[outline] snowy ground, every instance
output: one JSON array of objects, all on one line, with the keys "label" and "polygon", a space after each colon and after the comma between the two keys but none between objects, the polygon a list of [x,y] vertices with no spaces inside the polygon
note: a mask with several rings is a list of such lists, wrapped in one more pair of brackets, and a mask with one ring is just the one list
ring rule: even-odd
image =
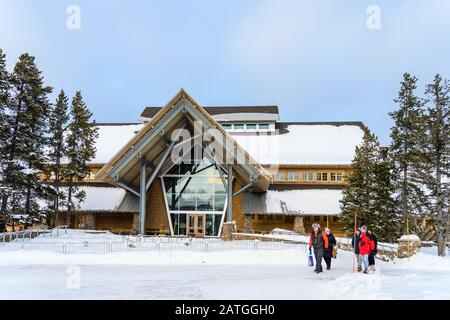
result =
[{"label": "snowy ground", "polygon": [[[377,271],[369,275],[352,273],[352,254],[340,250],[331,270],[318,275],[313,272],[313,268],[307,266],[307,254],[301,250],[203,252],[173,252],[169,255],[156,252],[132,252],[97,254],[63,254],[49,251],[23,250],[5,251],[0,249],[0,299],[450,299],[450,258],[442,258],[426,253],[422,253],[408,260],[398,260],[394,263],[377,261]],[[105,237],[111,240],[115,235],[90,235],[80,238],[99,239]],[[65,240],[74,241],[76,237],[70,235]]]}]

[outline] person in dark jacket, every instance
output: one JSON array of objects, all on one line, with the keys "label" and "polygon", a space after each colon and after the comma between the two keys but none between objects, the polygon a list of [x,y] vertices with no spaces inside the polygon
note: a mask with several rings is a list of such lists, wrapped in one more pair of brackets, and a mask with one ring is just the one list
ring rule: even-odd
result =
[{"label": "person in dark jacket", "polygon": [[331,265],[332,257],[333,247],[336,246],[336,240],[334,236],[331,232],[329,228],[325,228],[325,232],[327,236],[328,240],[328,249],[324,250],[324,254],[323,256],[327,266],[326,269],[329,270],[331,269]]},{"label": "person in dark jacket", "polygon": [[360,254],[359,241],[360,243],[361,232],[359,228],[358,228],[355,233],[355,234],[352,238],[352,248],[354,248],[354,250],[356,257],[358,268],[358,272],[362,271],[362,258]]},{"label": "person in dark jacket", "polygon": [[367,233],[370,240],[373,241],[374,247],[373,245],[373,249],[369,255],[369,268],[371,271],[375,271],[375,257],[377,253],[377,238],[375,234],[369,230]]},{"label": "person in dark jacket", "polygon": [[325,232],[321,230],[320,225],[315,222],[312,226],[313,229],[310,236],[309,249],[313,248],[316,262],[316,267],[314,271],[317,273],[323,272],[322,265],[322,259],[324,251],[328,248],[328,238]]}]

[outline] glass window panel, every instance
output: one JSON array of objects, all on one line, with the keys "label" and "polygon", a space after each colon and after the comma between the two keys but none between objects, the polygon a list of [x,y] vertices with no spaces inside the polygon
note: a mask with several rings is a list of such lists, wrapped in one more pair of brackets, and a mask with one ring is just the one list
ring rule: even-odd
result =
[{"label": "glass window panel", "polygon": [[234,130],[244,130],[244,124],[234,124]]},{"label": "glass window panel", "polygon": [[269,124],[266,124],[263,123],[259,124],[259,129],[262,130],[268,130],[269,128]]},{"label": "glass window panel", "polygon": [[175,235],[179,235],[179,215],[177,214],[171,214],[172,225],[173,229]]},{"label": "glass window panel", "polygon": [[222,124],[222,127],[226,130],[231,130],[232,129],[232,125],[230,124]]},{"label": "glass window panel", "polygon": [[197,192],[196,183],[196,179],[192,177],[186,177],[182,179],[180,179],[180,184],[178,185],[177,192],[182,193],[191,193],[195,194]]},{"label": "glass window panel", "polygon": [[298,172],[288,172],[288,180],[291,181],[295,181],[299,180],[299,176]]},{"label": "glass window panel", "polygon": [[257,129],[257,125],[255,124],[246,124],[246,129],[249,130],[255,130]]},{"label": "glass window panel", "polygon": [[206,216],[205,233],[206,236],[214,236],[214,215],[210,214],[209,214],[207,215]]},{"label": "glass window panel", "polygon": [[213,192],[213,185],[211,182],[211,178],[206,178],[200,177],[202,178],[196,178],[197,182],[197,193],[202,194],[212,194]]},{"label": "glass window panel", "polygon": [[213,211],[213,195],[211,194],[197,194],[197,211]]},{"label": "glass window panel", "polygon": [[178,211],[179,209],[179,194],[171,193],[166,193],[167,205],[168,203],[169,210]]},{"label": "glass window panel", "polygon": [[164,179],[164,183],[166,192],[176,192],[176,188],[175,187],[177,183],[178,179],[177,177],[165,177]]},{"label": "glass window panel", "polygon": [[218,236],[220,228],[221,221],[223,217],[223,215],[213,215],[214,221],[214,236]]},{"label": "glass window panel", "polygon": [[275,175],[275,180],[281,181],[279,180],[285,180],[286,178],[285,172],[277,172]]},{"label": "glass window panel", "polygon": [[221,178],[211,178],[210,180],[213,185],[214,183],[214,193],[219,194],[226,194],[226,190]]},{"label": "glass window panel", "polygon": [[302,174],[302,180],[305,181],[313,181],[313,176],[312,172],[305,172],[303,173]]},{"label": "glass window panel", "polygon": [[186,235],[186,223],[187,215],[185,214],[180,214],[179,217],[179,235]]},{"label": "glass window panel", "polygon": [[175,165],[166,173],[169,174],[177,174],[178,176],[179,172],[179,165]]},{"label": "glass window panel", "polygon": [[195,195],[191,194],[182,194],[180,198],[180,202],[179,207],[180,205],[180,211],[195,211],[196,209],[196,200]]},{"label": "glass window panel", "polygon": [[226,195],[218,195],[216,194],[214,199],[215,201],[214,206],[214,210],[217,211],[223,211],[225,205],[226,199]]}]

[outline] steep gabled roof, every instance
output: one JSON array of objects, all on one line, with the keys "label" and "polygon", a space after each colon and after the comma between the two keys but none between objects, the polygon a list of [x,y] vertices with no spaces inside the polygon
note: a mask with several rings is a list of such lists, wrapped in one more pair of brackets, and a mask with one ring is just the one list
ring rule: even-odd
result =
[{"label": "steep gabled roof", "polygon": [[244,164],[240,163],[235,163],[233,168],[241,179],[247,182],[254,182],[254,190],[259,191],[266,191],[270,181],[270,176],[268,172],[252,158],[248,152],[237,144],[233,138],[200,106],[182,89],[179,93],[167,103],[165,107],[158,111],[152,119],[135,135],[131,139],[100,171],[97,176],[98,179],[114,184],[120,179],[129,185],[137,186],[139,178],[139,158],[144,155],[150,164],[158,163],[163,157],[164,150],[167,148],[167,139],[175,129],[179,129],[186,120],[200,119],[205,128],[213,128],[218,130],[222,136],[233,143],[235,152],[241,155],[246,160]]}]

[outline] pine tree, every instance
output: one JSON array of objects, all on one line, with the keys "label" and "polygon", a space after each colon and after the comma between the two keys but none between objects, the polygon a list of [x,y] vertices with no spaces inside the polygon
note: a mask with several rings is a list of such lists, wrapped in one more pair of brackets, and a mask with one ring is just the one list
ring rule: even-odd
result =
[{"label": "pine tree", "polygon": [[370,209],[373,203],[372,186],[373,180],[373,165],[376,155],[375,151],[378,146],[375,136],[367,129],[365,129],[362,144],[355,149],[355,156],[352,162],[352,173],[347,177],[348,181],[348,185],[343,192],[343,198],[341,201],[341,220],[345,230],[351,234],[354,228],[355,218],[357,219],[357,224],[365,223],[369,222],[365,219],[371,215]]},{"label": "pine tree", "polygon": [[67,128],[69,119],[68,108],[68,99],[62,89],[57,98],[56,103],[50,114],[49,127],[49,137],[48,141],[49,153],[48,157],[49,163],[48,169],[49,171],[47,174],[52,182],[51,202],[49,206],[53,215],[51,222],[54,226],[58,222],[60,203],[65,200],[65,196],[63,192],[61,192],[60,188],[62,180],[62,162],[66,156],[67,152],[66,147],[67,145],[65,137],[65,133]]},{"label": "pine tree", "polygon": [[426,207],[426,198],[423,187],[419,181],[421,166],[424,161],[420,146],[425,133],[425,128],[422,108],[424,103],[422,99],[415,95],[415,91],[417,87],[417,78],[405,72],[398,95],[394,102],[398,104],[398,110],[390,113],[389,114],[396,124],[391,129],[391,141],[390,151],[394,164],[394,177],[396,201],[400,206],[404,224],[404,233],[408,234],[411,230],[416,231],[416,220],[417,215],[423,214]]},{"label": "pine tree", "polygon": [[[0,207],[1,209],[1,201],[6,193],[6,185],[4,185],[4,180],[5,152],[7,132],[7,121],[6,108],[10,99],[9,95],[10,85],[10,78],[9,74],[6,69],[6,56],[0,48]],[[4,212],[0,210],[0,232],[4,231],[4,227],[6,222],[6,216]]]},{"label": "pine tree", "polygon": [[377,160],[373,167],[374,181],[373,187],[374,201],[372,211],[374,221],[371,228],[378,236],[381,241],[394,242],[400,237],[400,230],[399,226],[401,222],[401,218],[396,211],[397,204],[392,195],[393,195],[395,191],[394,178],[393,180],[394,165],[389,153],[389,148],[380,147],[377,151],[378,155]]},{"label": "pine tree", "polygon": [[79,189],[76,183],[84,180],[90,173],[90,169],[88,163],[94,158],[96,150],[95,147],[95,141],[98,135],[96,125],[91,125],[90,121],[92,114],[86,106],[82,99],[81,92],[77,91],[72,101],[71,109],[70,113],[72,118],[68,128],[67,145],[67,154],[68,162],[67,166],[63,171],[64,178],[67,183],[67,209],[66,224],[70,226],[71,215],[77,208],[74,203],[74,198],[81,202],[85,199],[85,193]]},{"label": "pine tree", "polygon": [[423,146],[426,157],[425,168],[423,172],[422,180],[430,191],[430,202],[431,212],[436,214],[436,224],[438,251],[438,256],[445,256],[448,225],[449,185],[448,180],[450,177],[450,83],[437,74],[434,79],[433,83],[426,85],[426,93],[429,99],[429,103],[426,115],[426,125],[427,131]]},{"label": "pine tree", "polygon": [[380,147],[377,137],[365,128],[362,144],[355,149],[355,156],[352,162],[352,172],[347,178],[349,182],[343,192],[343,197],[341,201],[341,219],[344,228],[348,234],[352,234],[354,229],[355,219],[358,226],[367,225],[378,237],[382,241],[392,241],[398,237],[398,218],[395,212],[395,205],[394,201],[391,197],[392,185],[392,166],[387,154],[386,150]]},{"label": "pine tree", "polygon": [[46,122],[49,105],[47,95],[52,91],[51,87],[44,86],[41,74],[35,64],[35,58],[27,54],[22,54],[15,66],[10,80],[12,91],[10,102],[7,106],[8,117],[7,121],[8,133],[5,140],[5,157],[4,182],[9,192],[3,195],[2,204],[2,211],[20,212],[29,213],[37,209],[37,199],[42,191],[39,181],[39,173],[42,169],[45,160],[44,153]]}]

